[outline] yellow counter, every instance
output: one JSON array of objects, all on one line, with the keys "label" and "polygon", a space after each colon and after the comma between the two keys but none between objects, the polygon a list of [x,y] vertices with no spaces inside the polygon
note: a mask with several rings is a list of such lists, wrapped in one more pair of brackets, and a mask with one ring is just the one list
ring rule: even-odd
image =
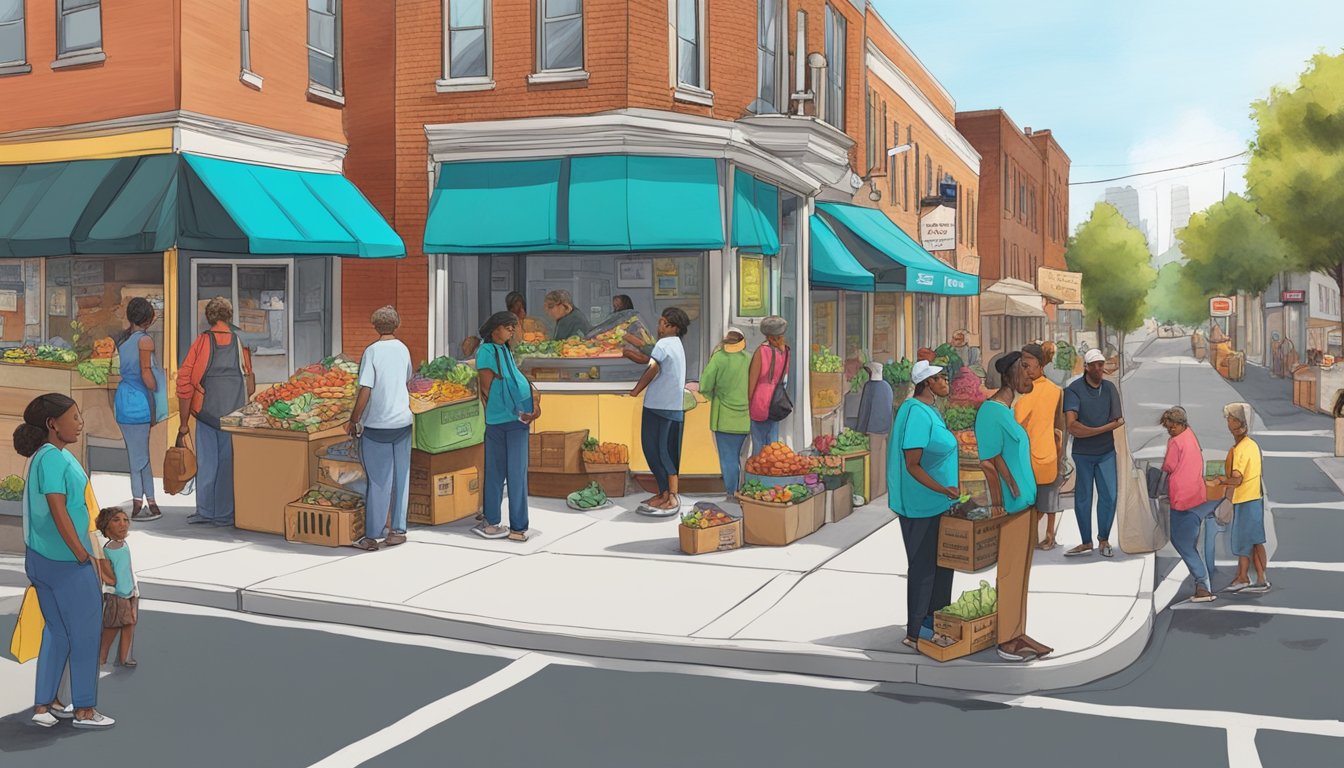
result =
[{"label": "yellow counter", "polygon": [[[542,392],[542,415],[532,427],[533,432],[589,430],[591,436],[603,441],[628,445],[630,452],[630,469],[634,472],[648,472],[648,465],[641,451],[640,428],[643,398],[617,394]],[[709,425],[710,407],[708,401],[696,393],[697,408],[686,414],[681,463],[682,475],[717,476],[721,474],[714,440]]]}]

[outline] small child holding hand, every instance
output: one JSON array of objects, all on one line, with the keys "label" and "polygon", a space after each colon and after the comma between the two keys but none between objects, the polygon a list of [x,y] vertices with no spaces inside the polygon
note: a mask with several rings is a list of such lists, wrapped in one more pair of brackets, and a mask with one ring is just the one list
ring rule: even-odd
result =
[{"label": "small child holding hand", "polygon": [[131,563],[131,554],[126,541],[129,532],[130,518],[124,510],[118,507],[100,509],[96,523],[98,529],[109,542],[102,548],[115,578],[115,583],[104,587],[103,602],[103,627],[100,652],[100,665],[105,665],[113,642],[120,633],[118,654],[120,666],[135,668],[138,664],[131,655],[135,625],[138,619],[139,593]]}]

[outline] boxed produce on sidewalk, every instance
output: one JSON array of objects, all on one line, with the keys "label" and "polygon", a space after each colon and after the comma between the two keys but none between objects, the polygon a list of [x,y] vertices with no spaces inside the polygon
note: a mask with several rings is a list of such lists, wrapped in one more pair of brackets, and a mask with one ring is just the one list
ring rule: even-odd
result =
[{"label": "boxed produce on sidewalk", "polygon": [[788,486],[763,489],[747,483],[736,496],[743,510],[743,537],[746,543],[756,545],[779,546],[786,545],[818,530],[825,522],[825,499],[822,493],[812,494],[800,486]]},{"label": "boxed produce on sidewalk", "polygon": [[409,498],[407,519],[411,522],[422,525],[442,525],[475,515],[482,510],[481,476],[475,467],[434,475],[432,492],[428,494],[412,493]]},{"label": "boxed produce on sidewalk", "polygon": [[853,513],[853,487],[847,483],[833,490],[825,490],[825,523],[832,523],[839,522]]},{"label": "boxed produce on sidewalk", "polygon": [[940,662],[944,662],[970,655],[993,647],[996,643],[997,623],[997,596],[995,588],[982,579],[979,589],[965,591],[957,602],[934,613],[934,634],[932,640],[920,639],[918,643],[919,651]]},{"label": "boxed produce on sidewalk", "polygon": [[459,363],[448,357],[440,357],[422,364],[408,386],[411,396],[411,409],[413,413],[420,414],[442,406],[475,399],[478,392],[477,372],[471,365]]},{"label": "boxed produce on sidewalk", "polygon": [[437,477],[466,469],[476,469],[480,477],[484,481],[484,447],[482,443],[453,451],[435,454],[413,449],[411,454],[410,493],[428,496],[434,493]]},{"label": "boxed produce on sidewalk", "polygon": [[595,438],[587,438],[583,444],[583,457],[586,474],[590,480],[597,483],[609,497],[625,497],[629,466],[629,454],[628,447],[622,444],[606,442],[600,442]]},{"label": "boxed produce on sidewalk", "polygon": [[680,547],[684,553],[692,555],[740,548],[742,544],[742,520],[732,516],[716,505],[706,502],[700,502],[693,507],[692,511],[682,516],[679,532]]},{"label": "boxed produce on sidewalk", "polygon": [[321,486],[315,486],[297,500],[286,505],[284,512],[284,530],[287,541],[334,547],[351,545],[364,535],[364,501],[361,496]]},{"label": "boxed produce on sidewalk", "polygon": [[481,444],[484,440],[484,413],[480,399],[472,399],[462,402],[437,407],[414,415],[413,445],[415,449],[432,454],[443,453]]},{"label": "boxed produce on sidewalk", "polygon": [[546,472],[567,473],[580,473],[584,471],[583,446],[589,435],[588,429],[569,432],[552,431],[529,434],[529,470]]},{"label": "boxed produce on sidewalk", "polygon": [[1000,527],[1007,516],[1001,512],[992,513],[987,507],[960,505],[961,509],[955,509],[944,515],[940,521],[937,562],[939,566],[965,572],[977,572],[997,563]]}]

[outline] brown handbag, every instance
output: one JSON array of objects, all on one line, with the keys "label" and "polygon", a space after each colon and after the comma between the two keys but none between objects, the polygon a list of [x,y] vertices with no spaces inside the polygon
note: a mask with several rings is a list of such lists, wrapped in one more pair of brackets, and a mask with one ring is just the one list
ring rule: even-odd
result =
[{"label": "brown handbag", "polygon": [[194,442],[190,433],[179,435],[174,446],[168,448],[165,455],[163,469],[163,480],[165,492],[171,495],[179,494],[197,474],[197,463],[194,451]]}]

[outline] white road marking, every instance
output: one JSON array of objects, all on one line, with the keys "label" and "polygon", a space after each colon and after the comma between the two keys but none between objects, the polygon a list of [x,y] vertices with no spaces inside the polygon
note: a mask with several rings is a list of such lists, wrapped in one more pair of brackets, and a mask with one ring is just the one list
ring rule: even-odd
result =
[{"label": "white road marking", "polygon": [[1240,603],[1235,601],[1251,598],[1251,594],[1245,597],[1233,596],[1221,596],[1217,602],[1200,604],[1182,603],[1172,606],[1172,610],[1197,610],[1235,612],[1344,620],[1344,611],[1289,608]]},{"label": "white road marking", "polygon": [[1261,430],[1254,433],[1255,436],[1292,437],[1334,437],[1334,430]]},{"label": "white road marking", "polygon": [[1264,456],[1270,458],[1310,458],[1314,459],[1325,458],[1334,458],[1333,452],[1310,451],[1263,451]]},{"label": "white road marking", "polygon": [[[1287,569],[1308,570],[1326,572],[1344,573],[1344,563],[1303,561],[1271,561],[1267,565],[1272,569]],[[1220,566],[1234,567],[1238,565],[1238,560],[1218,560],[1215,565]]]},{"label": "white road marking", "polygon": [[526,654],[503,669],[469,686],[454,692],[411,713],[401,720],[350,745],[314,764],[311,768],[354,768],[420,735],[466,710],[495,696],[524,681],[551,664],[548,658],[534,654]]},{"label": "white road marking", "polygon": [[1271,500],[1269,503],[1271,509],[1311,509],[1334,510],[1344,510],[1344,501],[1312,502],[1288,503],[1278,503]]},{"label": "white road marking", "polygon": [[975,698],[1027,709],[1037,709],[1110,718],[1244,731],[1269,730],[1310,735],[1344,738],[1344,722],[1336,720],[1312,720],[1213,710],[1172,709],[1152,707],[1107,705],[1032,695],[1016,697],[997,695],[986,695]]},{"label": "white road marking", "polygon": [[1228,768],[1262,768],[1255,740],[1258,729],[1229,728],[1227,732]]}]

